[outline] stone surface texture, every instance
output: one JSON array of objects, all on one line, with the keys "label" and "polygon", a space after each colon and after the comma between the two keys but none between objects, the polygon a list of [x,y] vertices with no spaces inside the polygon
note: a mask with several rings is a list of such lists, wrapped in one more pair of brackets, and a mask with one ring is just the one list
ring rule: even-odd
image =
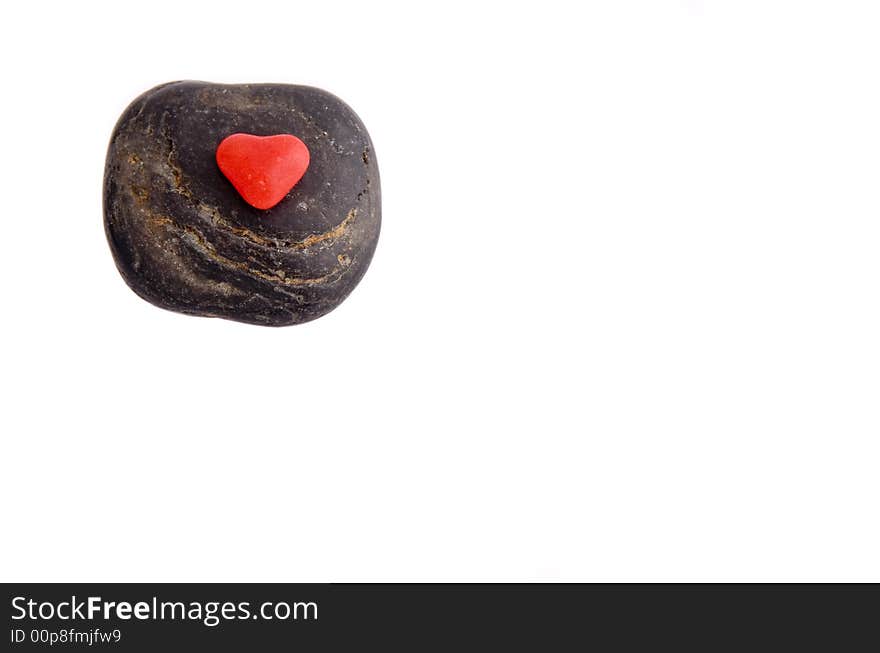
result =
[{"label": "stone surface texture", "polygon": [[[371,141],[362,122],[346,104],[327,92],[311,87],[272,84],[228,85],[183,81],[158,86],[136,99],[123,114],[114,131],[107,157],[104,186],[104,216],[106,233],[118,268],[129,286],[141,297],[163,308],[194,315],[220,317],[260,325],[285,326],[319,318],[340,304],[362,278],[375,250],[381,222],[379,176]],[[248,205],[216,166],[215,149],[225,137],[238,132],[260,135],[290,133],[304,141],[310,151],[310,163],[303,177],[280,203],[266,211]]]}]

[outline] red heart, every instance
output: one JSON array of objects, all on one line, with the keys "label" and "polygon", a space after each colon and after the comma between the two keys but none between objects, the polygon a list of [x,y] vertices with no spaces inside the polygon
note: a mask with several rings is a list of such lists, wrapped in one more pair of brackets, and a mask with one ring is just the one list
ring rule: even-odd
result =
[{"label": "red heart", "polygon": [[258,136],[237,132],[225,138],[217,147],[216,160],[220,169],[247,203],[259,209],[268,209],[279,203],[304,174],[309,164],[309,152],[307,146],[298,138],[287,133],[269,136]]}]

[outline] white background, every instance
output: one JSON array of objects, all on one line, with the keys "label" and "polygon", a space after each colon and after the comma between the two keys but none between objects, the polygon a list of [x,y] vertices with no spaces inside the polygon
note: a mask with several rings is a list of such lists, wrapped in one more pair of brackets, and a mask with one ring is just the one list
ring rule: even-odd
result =
[{"label": "white background", "polygon": [[[0,576],[3,580],[154,581],[641,580],[880,580],[880,308],[880,5],[874,2],[680,1],[478,3],[248,2],[13,3],[3,10],[2,55],[2,415]],[[382,176],[383,231],[372,267],[353,295],[332,314],[306,325],[276,330],[164,312],[135,297],[115,271],[102,227],[101,184],[107,142],[118,115],[135,96],[158,83],[185,78],[224,82],[289,82],[321,86],[351,103],[372,133]]]}]

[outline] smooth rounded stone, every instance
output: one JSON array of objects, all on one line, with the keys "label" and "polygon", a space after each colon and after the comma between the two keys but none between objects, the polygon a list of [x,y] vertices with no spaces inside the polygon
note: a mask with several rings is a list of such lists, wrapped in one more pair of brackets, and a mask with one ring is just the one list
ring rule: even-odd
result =
[{"label": "smooth rounded stone", "polygon": [[[284,326],[319,318],[340,304],[362,278],[374,253],[381,225],[379,176],[371,141],[363,124],[349,106],[325,91],[310,87],[273,84],[227,85],[182,81],[156,87],[136,99],[123,114],[114,131],[107,156],[104,187],[104,216],[106,232],[117,266],[126,282],[139,296],[160,307],[193,315],[220,317],[259,325]],[[307,145],[311,159],[304,175],[281,202],[269,210],[260,210],[246,203],[216,165],[215,154],[218,144],[233,132],[258,135],[293,134]]]}]

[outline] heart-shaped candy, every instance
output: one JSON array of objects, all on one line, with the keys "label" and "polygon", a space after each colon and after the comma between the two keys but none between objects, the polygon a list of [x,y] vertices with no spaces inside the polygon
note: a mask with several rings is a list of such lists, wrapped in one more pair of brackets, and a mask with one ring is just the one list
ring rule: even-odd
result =
[{"label": "heart-shaped candy", "polygon": [[298,138],[287,133],[269,136],[259,136],[237,132],[225,138],[217,147],[216,160],[220,169],[247,203],[259,209],[268,209],[279,203],[303,176],[309,164],[309,152],[307,146]]}]

